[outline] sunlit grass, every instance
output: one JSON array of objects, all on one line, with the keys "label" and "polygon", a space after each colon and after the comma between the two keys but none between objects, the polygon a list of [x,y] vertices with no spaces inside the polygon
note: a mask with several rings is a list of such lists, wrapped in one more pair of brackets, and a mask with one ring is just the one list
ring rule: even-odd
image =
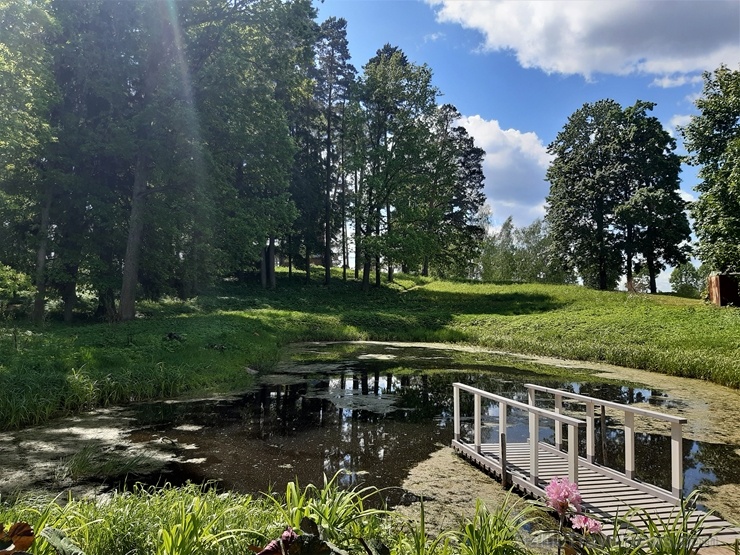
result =
[{"label": "sunlit grass", "polygon": [[150,399],[247,389],[253,378],[251,370],[268,371],[278,363],[287,344],[306,341],[381,340],[465,343],[498,350],[608,363],[709,380],[738,388],[740,382],[737,354],[740,350],[740,310],[710,306],[699,301],[667,296],[634,295],[621,292],[601,292],[574,286],[508,285],[439,281],[400,275],[395,283],[363,293],[358,282],[335,277],[329,287],[280,272],[277,291],[263,290],[257,285],[224,284],[220,289],[187,301],[174,299],[139,303],[139,319],[121,324],[90,323],[67,326],[52,320],[44,329],[25,328],[23,322],[11,322],[0,328],[0,428],[9,429],[43,422],[53,417],[94,407]]}]

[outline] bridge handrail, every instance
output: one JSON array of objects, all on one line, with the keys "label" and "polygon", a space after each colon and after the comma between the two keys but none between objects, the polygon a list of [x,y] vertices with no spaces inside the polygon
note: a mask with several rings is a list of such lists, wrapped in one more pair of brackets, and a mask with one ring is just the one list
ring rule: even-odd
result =
[{"label": "bridge handrail", "polygon": [[[473,427],[475,452],[480,455],[482,442],[481,438],[482,418],[481,399],[485,398],[497,402],[499,406],[499,457],[501,465],[502,481],[506,484],[507,469],[506,446],[507,414],[508,407],[512,407],[527,411],[529,415],[530,457],[530,482],[537,487],[538,478],[539,444],[539,418],[544,417],[562,423],[555,428],[561,428],[563,423],[568,425],[568,438],[578,438],[578,429],[587,424],[584,421],[562,414],[491,393],[456,381],[453,385],[454,427],[454,441],[461,443],[460,433],[461,429],[460,390],[474,395],[474,423]],[[577,482],[578,472],[578,439],[568,442],[568,469],[569,479],[573,482]]]},{"label": "bridge handrail", "polygon": [[489,399],[536,414],[559,421],[565,424],[577,426],[585,426],[585,421],[559,413],[538,407],[533,406],[513,399],[488,392],[459,382],[455,382],[452,387]]},{"label": "bridge handrail", "polygon": [[[529,392],[529,404],[535,405],[535,391],[551,394],[555,396],[555,412],[562,412],[562,399],[570,399],[584,403],[586,407],[586,461],[593,466],[595,455],[595,416],[594,407],[599,406],[612,408],[624,412],[624,429],[625,467],[624,476],[631,481],[636,481],[635,450],[635,431],[634,416],[638,415],[658,419],[669,422],[671,426],[671,488],[670,495],[672,501],[680,500],[683,496],[683,462],[682,427],[688,420],[683,417],[679,417],[645,409],[547,387],[534,384],[524,384]],[[562,426],[557,426],[555,432],[555,446],[559,451],[562,441]]]},{"label": "bridge handrail", "polygon": [[568,398],[585,402],[593,401],[600,406],[605,406],[619,410],[628,411],[643,416],[664,420],[673,423],[678,423],[683,424],[687,423],[687,419],[683,417],[679,417],[639,407],[633,407],[629,405],[578,394],[534,384],[525,384],[526,388],[535,390],[547,393],[560,395],[565,398]]}]

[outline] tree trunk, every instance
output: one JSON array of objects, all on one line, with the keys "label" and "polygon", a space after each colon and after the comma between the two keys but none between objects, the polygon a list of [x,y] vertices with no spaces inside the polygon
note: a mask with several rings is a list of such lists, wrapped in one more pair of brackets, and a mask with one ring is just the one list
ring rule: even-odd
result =
[{"label": "tree trunk", "polygon": [[68,280],[61,285],[61,292],[64,309],[64,322],[71,323],[73,319],[73,311],[76,304],[77,297],[76,294],[76,285],[78,270],[78,265],[76,264],[65,265],[65,274],[70,276]]},{"label": "tree trunk", "polygon": [[345,105],[343,101],[342,106],[342,125],[340,143],[340,156],[341,178],[341,208],[342,230],[342,269],[343,281],[347,281],[348,254],[347,235],[346,193],[346,172],[344,168],[345,162],[345,146],[344,142],[345,134],[345,116],[344,111]]},{"label": "tree trunk", "polygon": [[135,316],[136,289],[138,284],[138,273],[143,235],[145,202],[148,175],[147,168],[147,162],[143,154],[139,152],[137,156],[132,194],[127,244],[124,261],[123,276],[119,310],[121,321],[132,320]]},{"label": "tree trunk", "polygon": [[269,239],[267,267],[267,270],[269,285],[272,290],[276,289],[276,282],[275,259],[275,241],[274,237],[270,237]]},{"label": "tree trunk", "polygon": [[596,216],[597,230],[597,235],[599,243],[598,265],[599,271],[599,290],[607,290],[607,273],[605,247],[606,249],[605,241],[604,216],[603,211],[602,200],[598,198],[597,205]]},{"label": "tree trunk", "polygon": [[650,257],[647,258],[647,263],[649,274],[649,285],[651,294],[657,294],[656,273],[657,275],[654,259]]},{"label": "tree trunk", "polygon": [[261,285],[263,289],[267,289],[267,248],[263,247],[260,258],[260,269]]},{"label": "tree trunk", "polygon": [[[375,286],[380,288],[381,284],[381,259],[379,253],[375,255]],[[376,238],[380,239],[380,206],[377,207],[376,213],[375,230]]]},{"label": "tree trunk", "polygon": [[62,288],[62,296],[64,307],[64,323],[71,323],[73,320],[73,312],[76,302],[76,281],[72,280],[65,283]]},{"label": "tree trunk", "polygon": [[[355,280],[359,280],[359,273],[361,265],[364,264],[364,259],[362,259],[362,230],[359,212],[359,210],[356,210],[354,234],[355,234],[355,261],[354,270]],[[360,199],[359,194],[360,184],[364,176],[364,172],[361,168],[359,174],[359,180],[358,177],[358,172],[355,170],[354,181],[354,194],[356,199]]]},{"label": "tree trunk", "polygon": [[292,246],[292,234],[288,234],[288,275],[289,281],[292,277],[293,261],[292,253],[293,255]]},{"label": "tree trunk", "polygon": [[324,201],[325,219],[325,235],[324,258],[325,273],[324,278],[324,284],[328,286],[330,284],[331,276],[332,254],[331,245],[332,236],[331,229],[331,199],[332,153],[332,95],[333,89],[330,85],[328,92],[326,119],[326,156],[325,179],[325,197]]},{"label": "tree trunk", "polygon": [[627,233],[626,263],[626,287],[628,292],[635,292],[633,273],[632,262],[633,255],[632,252],[632,226],[628,226]]},{"label": "tree trunk", "polygon": [[429,273],[429,260],[428,256],[425,255],[423,261],[422,271],[421,275],[424,277],[428,277]]},{"label": "tree trunk", "polygon": [[370,288],[370,278],[371,264],[371,260],[370,256],[366,254],[364,258],[363,266],[362,287],[362,291],[368,292]]},{"label": "tree trunk", "polygon": [[118,312],[116,308],[115,297],[114,291],[110,288],[105,288],[107,289],[98,292],[98,307],[96,311],[96,316],[104,318],[108,322],[113,322],[117,320],[118,316]]},{"label": "tree trunk", "polygon": [[[388,267],[388,282],[392,283],[394,279],[394,272],[393,261],[389,255],[386,260]],[[391,213],[391,209],[390,205],[386,202],[387,231],[388,235],[390,236],[392,229]]]},{"label": "tree trunk", "polygon": [[307,244],[306,247],[306,257],[305,261],[306,267],[306,272],[305,279],[306,283],[309,283],[311,279],[311,259],[310,261],[311,256],[311,252]]},{"label": "tree trunk", "polygon": [[35,325],[41,326],[44,320],[45,306],[46,281],[45,270],[48,242],[48,232],[52,197],[51,190],[47,190],[46,194],[41,210],[41,223],[39,231],[39,243],[37,253],[35,281],[36,287],[36,292],[32,318]]}]

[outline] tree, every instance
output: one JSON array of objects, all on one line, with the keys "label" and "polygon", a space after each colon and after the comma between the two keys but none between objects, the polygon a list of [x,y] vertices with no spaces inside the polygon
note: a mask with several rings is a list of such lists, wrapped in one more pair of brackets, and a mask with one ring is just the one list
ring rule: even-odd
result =
[{"label": "tree", "polygon": [[708,274],[707,266],[703,264],[700,268],[696,268],[690,261],[675,267],[670,275],[669,282],[674,293],[681,297],[700,298],[701,294],[706,288],[706,282]]},{"label": "tree", "polygon": [[325,271],[324,284],[329,285],[333,255],[332,247],[335,226],[332,207],[332,195],[336,189],[338,158],[336,136],[343,128],[341,121],[344,113],[341,109],[347,100],[354,79],[355,69],[349,62],[350,57],[346,35],[346,20],[332,17],[321,24],[317,49],[317,69],[318,77],[316,94],[323,118],[324,150],[325,167],[324,180],[324,265]]},{"label": "tree", "polygon": [[573,274],[565,270],[559,260],[552,253],[552,242],[545,223],[540,218],[524,228],[516,228],[509,216],[497,233],[489,233],[483,241],[482,252],[480,259],[482,281],[503,281],[532,283],[536,282],[551,283],[576,283]]},{"label": "tree", "polygon": [[498,232],[489,233],[483,241],[481,257],[481,279],[487,282],[516,281],[516,247],[514,241],[514,232],[513,219],[510,215],[504,222]]},{"label": "tree", "polygon": [[713,73],[704,73],[704,86],[702,96],[695,102],[700,114],[692,117],[690,123],[681,129],[689,153],[689,164],[700,166],[699,175],[702,180],[696,188],[700,196],[691,208],[698,243],[697,256],[715,271],[724,272],[740,272],[740,69],[732,70],[722,65]]},{"label": "tree", "polygon": [[686,204],[679,195],[680,157],[674,153],[677,144],[656,118],[647,114],[655,105],[648,102],[640,101],[624,110],[624,127],[621,140],[622,169],[620,204],[615,208],[616,224],[621,230],[622,246],[625,256],[628,289],[632,288],[633,256],[638,255],[648,274],[650,293],[657,293],[656,278],[658,273],[667,266],[686,262],[689,251],[690,226],[685,212]]},{"label": "tree", "polygon": [[416,153],[415,170],[399,188],[393,202],[394,227],[389,231],[386,243],[394,260],[400,260],[405,271],[421,266],[421,275],[429,275],[431,266],[437,276],[469,277],[469,262],[476,260],[484,231],[477,215],[484,201],[482,160],[485,152],[477,147],[465,128],[457,125],[460,115],[454,106],[445,104],[432,111],[428,118],[420,118],[417,124],[422,132],[417,136]]},{"label": "tree", "polygon": [[603,100],[592,105],[588,104],[573,114],[548,151],[555,156],[547,174],[551,186],[546,217],[553,240],[553,248],[562,255],[568,267],[577,269],[585,284],[603,289],[614,288],[622,270],[626,267],[628,288],[633,289],[632,269],[636,260],[647,269],[651,292],[656,293],[656,276],[666,265],[685,262],[689,252],[690,227],[685,212],[685,204],[678,192],[679,185],[680,159],[674,152],[676,144],[657,119],[648,115],[655,104],[641,101],[624,110],[615,101]]},{"label": "tree", "polygon": [[0,181],[7,177],[9,172],[26,169],[30,160],[36,158],[41,148],[53,138],[53,132],[45,115],[55,95],[55,90],[51,68],[51,57],[46,47],[56,29],[47,2],[22,2],[11,0],[0,0],[0,104]]},{"label": "tree", "polygon": [[[45,295],[45,265],[48,247],[49,219],[54,185],[43,180],[39,171],[44,149],[53,139],[53,132],[46,115],[55,95],[50,55],[46,47],[54,35],[54,21],[46,3],[0,1],[0,113],[0,207],[0,216],[4,229],[12,221],[35,228],[36,265],[35,280],[37,292],[34,304],[34,321],[38,324],[42,321]],[[25,214],[18,220],[19,213],[9,214],[6,209],[21,208]],[[29,204],[37,209],[28,211]],[[31,270],[27,265],[22,271]],[[11,257],[3,257],[7,262]]]},{"label": "tree", "polygon": [[555,247],[569,267],[577,269],[585,284],[604,290],[614,288],[621,273],[622,262],[614,220],[614,210],[619,200],[619,183],[622,177],[620,133],[623,123],[622,108],[613,100],[602,100],[592,104],[586,104],[569,117],[568,121],[547,150],[554,157],[545,177],[551,183],[546,218]]},{"label": "tree", "polygon": [[431,70],[425,65],[419,66],[409,62],[405,54],[398,48],[386,44],[364,67],[360,96],[364,109],[364,131],[366,138],[362,144],[365,149],[360,160],[363,178],[355,204],[358,217],[356,223],[363,260],[363,288],[368,288],[372,260],[375,260],[375,284],[380,285],[381,260],[384,254],[392,278],[393,264],[398,261],[393,258],[388,239],[394,236],[394,205],[401,195],[400,191],[411,183],[423,170],[420,158],[420,146],[429,133],[422,123],[435,111],[438,92],[431,84]]}]

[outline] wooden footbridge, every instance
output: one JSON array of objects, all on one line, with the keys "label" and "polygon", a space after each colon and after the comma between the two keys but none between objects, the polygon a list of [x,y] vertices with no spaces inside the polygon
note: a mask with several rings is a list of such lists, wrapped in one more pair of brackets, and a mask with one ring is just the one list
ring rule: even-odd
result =
[{"label": "wooden footbridge", "polygon": [[[653,519],[673,520],[683,497],[682,426],[687,419],[658,412],[527,383],[527,403],[494,394],[460,383],[453,383],[454,437],[452,444],[454,450],[500,480],[507,487],[511,486],[523,493],[544,499],[546,486],[553,477],[568,477],[571,482],[577,483],[583,500],[583,510],[602,521],[605,535],[611,535],[616,517],[623,518],[632,507],[646,509]],[[670,427],[671,447],[670,490],[636,479],[635,461],[635,416],[639,418],[657,419]],[[606,410],[621,420],[624,428],[624,472],[618,471],[596,463],[596,422],[600,411],[602,426]],[[730,545],[740,538],[740,529],[714,515],[693,511],[693,523],[704,516],[704,535],[713,535],[707,545]],[[528,419],[528,437],[526,441],[507,442],[507,432],[511,430],[510,419],[521,420],[523,416]],[[544,442],[540,428],[541,421],[551,422],[555,433],[544,433],[551,442]],[[585,457],[579,454],[579,431],[585,428]],[[546,396],[553,411],[536,406],[537,394],[542,401]],[[462,415],[461,395],[469,414],[472,395],[472,414]],[[639,528],[641,522],[638,516],[630,521]],[[585,415],[585,419],[575,418],[572,414]],[[484,400],[486,404],[486,418],[483,414]],[[463,427],[467,440],[463,440]],[[565,415],[564,406],[570,410]],[[487,442],[483,442],[484,431]]]}]

